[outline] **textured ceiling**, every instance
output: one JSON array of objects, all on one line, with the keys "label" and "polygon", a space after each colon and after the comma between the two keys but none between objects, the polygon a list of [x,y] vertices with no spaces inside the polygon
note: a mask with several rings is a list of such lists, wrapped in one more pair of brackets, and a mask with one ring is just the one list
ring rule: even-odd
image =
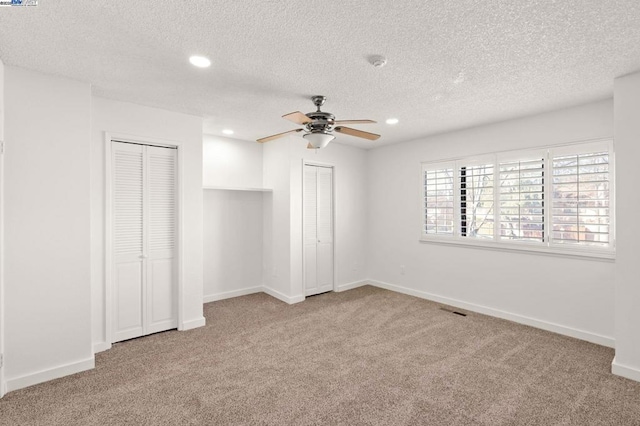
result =
[{"label": "textured ceiling", "polygon": [[[336,141],[362,147],[405,141],[436,133],[582,103],[612,96],[613,78],[640,69],[640,0],[378,0],[371,2],[348,0],[319,2],[276,0],[246,1],[231,0],[153,1],[40,1],[37,7],[0,7],[0,58],[7,64],[60,75],[92,83],[95,95],[204,116],[206,133],[221,134],[223,128],[232,128],[237,138],[250,140],[297,127],[279,117],[287,112],[314,110],[309,97],[318,93],[329,97],[323,109],[335,114],[338,119],[375,119],[381,124],[352,126],[384,135],[375,143],[340,134]],[[192,67],[187,60],[194,53],[211,57],[212,67],[204,70]],[[388,58],[385,68],[373,68],[368,59],[378,53]],[[388,117],[397,117],[401,122],[393,127],[383,123]]]}]

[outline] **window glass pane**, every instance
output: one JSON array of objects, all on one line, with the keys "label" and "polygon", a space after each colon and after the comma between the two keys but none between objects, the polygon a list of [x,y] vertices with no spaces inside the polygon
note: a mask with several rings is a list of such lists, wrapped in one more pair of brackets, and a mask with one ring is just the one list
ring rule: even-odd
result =
[{"label": "window glass pane", "polygon": [[454,201],[453,176],[453,168],[442,168],[444,169],[428,170],[424,170],[424,202],[425,212],[423,232],[427,234],[453,234]]},{"label": "window glass pane", "polygon": [[494,164],[483,164],[485,165],[465,166],[459,167],[460,201],[460,235],[465,237],[487,239],[493,239],[494,227]]},{"label": "window glass pane", "polygon": [[609,199],[610,195],[609,184],[609,156],[607,152],[596,152],[583,154],[558,156],[553,158],[553,189],[552,194],[553,208],[551,212],[551,218],[553,225],[553,231],[551,235],[551,242],[559,244],[571,244],[607,246],[609,242]]},{"label": "window glass pane", "polygon": [[543,242],[545,237],[544,210],[544,187],[545,179],[543,159],[504,162],[499,164],[499,185],[500,189],[499,196],[500,203],[499,210],[500,217],[499,238],[503,240],[532,241]]}]

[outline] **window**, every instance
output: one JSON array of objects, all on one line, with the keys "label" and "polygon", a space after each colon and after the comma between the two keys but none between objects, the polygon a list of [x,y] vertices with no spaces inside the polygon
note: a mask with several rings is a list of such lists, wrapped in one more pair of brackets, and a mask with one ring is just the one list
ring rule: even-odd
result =
[{"label": "window", "polygon": [[609,155],[607,151],[572,155],[564,155],[553,157],[553,190],[552,195],[553,209],[551,217],[553,225],[551,236],[551,242],[558,244],[571,244],[608,246],[610,241],[610,216],[609,201],[610,197],[609,180]]},{"label": "window", "polygon": [[422,164],[424,200],[422,240],[462,244],[483,245],[498,248],[528,250],[612,258],[614,253],[613,212],[613,153],[611,140],[526,151],[514,151],[448,161]]},{"label": "window", "polygon": [[452,166],[445,164],[440,164],[439,167],[431,169],[427,167],[424,170],[424,210],[425,214],[424,221],[423,233],[428,234],[445,234],[452,235],[454,223],[454,170]]},{"label": "window", "polygon": [[493,229],[494,227],[494,184],[493,173],[494,167],[493,163],[471,166],[464,165],[459,167],[460,195],[460,235],[466,237],[484,239],[492,239],[494,235]]},{"label": "window", "polygon": [[524,158],[522,159],[499,162],[499,211],[500,217],[499,236],[500,240],[545,242],[544,169],[544,158],[536,158],[530,159]]}]

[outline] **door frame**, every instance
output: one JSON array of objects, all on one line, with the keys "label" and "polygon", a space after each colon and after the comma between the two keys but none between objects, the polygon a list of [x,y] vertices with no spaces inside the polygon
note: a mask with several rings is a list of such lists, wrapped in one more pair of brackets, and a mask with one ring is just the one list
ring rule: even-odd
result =
[{"label": "door frame", "polygon": [[312,161],[303,159],[302,162],[301,179],[302,177],[301,194],[301,234],[302,256],[301,260],[302,264],[302,292],[303,300],[306,299],[306,273],[305,256],[304,231],[304,207],[305,181],[304,176],[305,166],[311,166],[328,168],[332,169],[332,183],[331,187],[332,193],[332,235],[333,247],[332,251],[333,277],[333,287],[332,291],[336,292],[338,287],[337,282],[336,251],[336,222],[337,216],[336,199],[336,164]]},{"label": "door frame", "polygon": [[125,142],[143,145],[151,145],[176,149],[176,160],[177,168],[176,172],[177,234],[177,296],[178,330],[182,330],[184,326],[183,309],[183,280],[184,271],[183,264],[184,235],[183,228],[183,193],[183,165],[182,142],[117,133],[105,132],[105,157],[106,161],[105,170],[105,281],[104,295],[105,299],[105,337],[106,349],[110,348],[113,342],[113,279],[112,275],[113,269],[113,216],[112,212],[113,202],[112,173],[113,169],[112,158],[112,142]]}]

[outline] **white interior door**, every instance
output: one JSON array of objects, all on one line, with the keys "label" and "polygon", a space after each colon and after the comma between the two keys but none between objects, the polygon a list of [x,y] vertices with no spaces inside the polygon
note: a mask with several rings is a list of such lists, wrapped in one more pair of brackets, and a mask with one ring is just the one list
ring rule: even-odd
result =
[{"label": "white interior door", "polygon": [[113,257],[112,292],[113,296],[112,341],[116,342],[177,327],[175,255],[176,223],[176,151],[172,149],[113,141],[112,146],[112,173]]},{"label": "white interior door", "polygon": [[303,235],[304,244],[305,296],[313,295],[333,290],[333,278],[334,274],[333,255],[334,248],[333,235],[333,168],[311,165],[304,165],[303,217],[304,224]]},{"label": "white interior door", "polygon": [[148,206],[147,231],[148,235],[147,250],[148,255],[146,272],[147,296],[146,334],[153,333],[177,327],[177,315],[176,304],[177,296],[176,285],[177,281],[176,252],[176,150],[158,147],[146,146],[148,163]]}]

